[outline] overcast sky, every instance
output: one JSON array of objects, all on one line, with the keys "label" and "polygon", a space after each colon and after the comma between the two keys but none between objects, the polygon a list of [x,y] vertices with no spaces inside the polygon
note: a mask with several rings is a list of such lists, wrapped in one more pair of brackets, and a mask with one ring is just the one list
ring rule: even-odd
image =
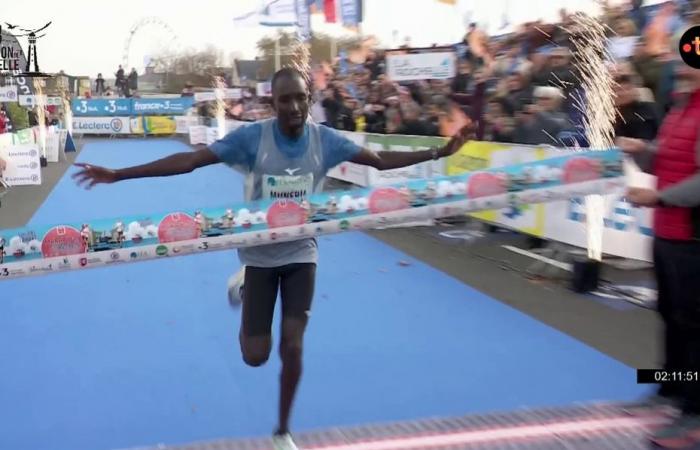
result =
[{"label": "overcast sky", "polygon": [[[168,25],[177,39],[161,27],[147,26],[135,35],[131,46],[128,71],[134,65],[141,71],[146,56],[157,52],[159,48],[201,48],[209,44],[215,45],[227,57],[234,52],[245,58],[253,58],[257,53],[255,45],[258,39],[275,31],[265,27],[244,28],[232,26],[232,18],[250,12],[260,0],[199,0],[195,2],[177,3],[170,0],[122,0],[117,3],[102,3],[84,0],[36,0],[21,2],[3,0],[0,9],[0,21],[18,24],[24,28],[41,26],[49,21],[54,21],[37,45],[40,70],[48,72],[64,71],[70,74],[94,77],[99,71],[107,78],[112,77],[123,58],[125,44],[132,26],[142,18],[156,16]],[[429,45],[433,43],[454,43],[463,36],[465,19],[471,11],[472,18],[497,28],[507,10],[511,23],[534,18],[555,19],[560,5],[566,3],[569,10],[582,8],[591,4],[593,0],[459,0],[457,7],[442,4],[434,0],[365,0],[365,20],[362,31],[378,36],[384,45],[400,44],[405,36],[410,36],[412,45]],[[315,30],[340,31],[323,25],[321,16],[315,16],[312,26]],[[21,43],[26,49],[26,39]],[[392,41],[396,35],[399,42]]]}]

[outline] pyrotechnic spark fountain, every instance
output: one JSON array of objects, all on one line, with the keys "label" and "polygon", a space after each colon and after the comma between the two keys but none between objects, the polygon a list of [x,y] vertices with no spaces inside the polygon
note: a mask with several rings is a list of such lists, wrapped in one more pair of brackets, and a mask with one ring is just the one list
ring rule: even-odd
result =
[{"label": "pyrotechnic spark fountain", "polygon": [[36,103],[36,109],[39,134],[39,147],[40,153],[45,160],[47,158],[46,147],[46,134],[45,105],[42,86],[43,84],[43,79],[37,77],[33,79],[36,95],[34,96]]},{"label": "pyrotechnic spark fountain", "polygon": [[218,76],[214,76],[213,86],[216,98],[215,106],[216,110],[215,116],[217,121],[217,131],[218,139],[222,139],[226,133],[226,125],[225,121],[226,115],[226,105],[224,100],[225,88],[224,80]]},{"label": "pyrotechnic spark fountain", "polygon": [[[613,147],[614,125],[616,110],[614,102],[614,82],[606,64],[610,60],[608,52],[608,40],[605,33],[606,27],[594,17],[580,13],[573,16],[574,28],[570,30],[572,38],[574,64],[578,71],[584,93],[584,128],[591,149],[607,149]],[[599,262],[602,258],[602,245],[604,205],[602,195],[586,197],[588,257]]]},{"label": "pyrotechnic spark fountain", "polygon": [[71,136],[73,132],[72,123],[72,111],[70,98],[70,94],[66,88],[62,84],[60,87],[60,95],[62,100],[63,110],[63,126]]},{"label": "pyrotechnic spark fountain", "polygon": [[310,59],[310,53],[306,44],[297,39],[291,45],[291,54],[292,54],[290,66],[302,73],[309,88],[311,91],[312,85]]}]

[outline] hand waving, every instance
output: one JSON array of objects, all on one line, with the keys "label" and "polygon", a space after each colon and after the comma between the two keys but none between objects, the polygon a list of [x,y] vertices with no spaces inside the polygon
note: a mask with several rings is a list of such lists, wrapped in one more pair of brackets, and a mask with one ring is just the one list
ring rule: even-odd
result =
[{"label": "hand waving", "polygon": [[72,176],[76,181],[79,186],[83,186],[87,189],[90,189],[97,184],[103,183],[108,184],[118,181],[116,173],[114,170],[109,169],[84,163],[77,163],[74,165],[83,169],[79,171]]}]

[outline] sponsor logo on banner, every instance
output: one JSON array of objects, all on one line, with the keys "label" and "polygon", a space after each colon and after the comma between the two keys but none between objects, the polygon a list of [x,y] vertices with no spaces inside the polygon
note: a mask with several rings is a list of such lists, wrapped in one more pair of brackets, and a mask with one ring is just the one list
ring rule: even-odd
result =
[{"label": "sponsor logo on banner", "polygon": [[93,117],[89,118],[85,117],[73,117],[73,129],[74,133],[83,134],[130,134],[129,118],[125,117]]},{"label": "sponsor logo on banner", "polygon": [[71,107],[74,117],[78,117],[83,116],[87,117],[104,116],[128,116],[132,114],[132,99],[73,99],[71,105]]},{"label": "sponsor logo on banner", "polygon": [[26,275],[26,271],[22,269],[11,269],[7,267],[0,267],[0,279],[5,278],[17,277],[24,276]]},{"label": "sponsor logo on banner", "polygon": [[41,184],[41,175],[40,160],[37,144],[22,144],[4,148],[0,148],[0,155],[7,163],[7,167],[3,174],[3,179],[9,186],[32,185],[37,185]]},{"label": "sponsor logo on banner", "polygon": [[172,134],[176,132],[177,126],[174,117],[166,117],[154,116],[152,117],[145,117],[145,123],[146,129],[149,134]]},{"label": "sponsor logo on banner", "polygon": [[301,225],[305,223],[307,218],[307,211],[302,206],[295,202],[290,200],[283,200],[275,202],[268,210],[267,215],[267,220],[269,228],[279,228],[288,226]]},{"label": "sponsor logo on banner", "polygon": [[156,254],[159,256],[167,256],[169,251],[167,246],[163,245],[160,245],[156,247]]},{"label": "sponsor logo on banner", "polygon": [[203,250],[210,250],[222,248],[224,247],[224,244],[219,241],[215,242],[203,241],[199,243],[198,249]]},{"label": "sponsor logo on banner", "polygon": [[379,188],[372,192],[369,199],[369,209],[372,214],[383,213],[410,208],[410,200],[406,194],[395,188]]},{"label": "sponsor logo on banner", "polygon": [[63,101],[61,97],[48,97],[45,95],[20,95],[18,99],[19,104],[23,106],[34,106],[40,103],[50,106],[63,106]]},{"label": "sponsor logo on banner", "polygon": [[447,79],[452,78],[456,75],[455,62],[455,55],[452,51],[451,52],[425,53],[387,55],[387,69],[388,77],[393,81],[406,81],[436,79]]},{"label": "sponsor logo on banner", "polygon": [[562,177],[562,181],[567,184],[595,180],[601,178],[603,166],[599,160],[590,158],[580,157],[574,157],[565,163]]},{"label": "sponsor logo on banner", "polygon": [[103,259],[99,258],[95,258],[81,257],[79,261],[79,265],[82,267],[86,267],[89,265],[101,264]]},{"label": "sponsor logo on banner", "polygon": [[44,257],[48,257],[67,256],[85,253],[86,249],[85,241],[83,239],[79,230],[69,226],[59,226],[53,228],[47,232],[42,241],[41,246],[41,252]]},{"label": "sponsor logo on banner", "polygon": [[18,100],[17,87],[18,86],[13,85],[7,86],[0,87],[0,102],[15,102]]},{"label": "sponsor logo on banner", "polygon": [[469,179],[468,183],[467,192],[469,197],[472,198],[486,197],[495,195],[504,194],[507,190],[507,179],[505,175],[484,172],[472,175]]},{"label": "sponsor logo on banner", "polygon": [[152,255],[149,251],[143,250],[135,250],[130,253],[129,257],[133,260],[141,258],[148,258]]},{"label": "sponsor logo on banner", "polygon": [[165,243],[197,239],[200,234],[199,226],[194,218],[184,213],[173,213],[166,216],[160,223],[158,227],[158,238],[161,243]]},{"label": "sponsor logo on banner", "polygon": [[188,109],[192,107],[194,103],[194,99],[190,97],[181,97],[183,98],[160,99],[133,99],[133,113],[138,115],[141,114],[184,114]]},{"label": "sponsor logo on banner", "polygon": [[185,245],[173,246],[172,249],[173,253],[190,253],[194,252],[197,247],[195,244],[189,244]]},{"label": "sponsor logo on banner", "polygon": [[29,271],[30,273],[45,272],[50,272],[54,270],[54,267],[52,263],[51,263],[43,265],[38,265],[40,266],[34,265],[30,266]]}]

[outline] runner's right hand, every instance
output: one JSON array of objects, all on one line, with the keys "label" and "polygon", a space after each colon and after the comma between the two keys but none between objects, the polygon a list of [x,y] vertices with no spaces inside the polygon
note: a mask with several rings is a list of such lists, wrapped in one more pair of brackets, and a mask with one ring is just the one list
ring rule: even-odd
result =
[{"label": "runner's right hand", "polygon": [[97,184],[103,183],[108,184],[118,181],[116,171],[102,167],[84,163],[76,163],[75,166],[83,168],[71,177],[76,180],[78,185],[86,187],[86,189],[90,189]]}]

